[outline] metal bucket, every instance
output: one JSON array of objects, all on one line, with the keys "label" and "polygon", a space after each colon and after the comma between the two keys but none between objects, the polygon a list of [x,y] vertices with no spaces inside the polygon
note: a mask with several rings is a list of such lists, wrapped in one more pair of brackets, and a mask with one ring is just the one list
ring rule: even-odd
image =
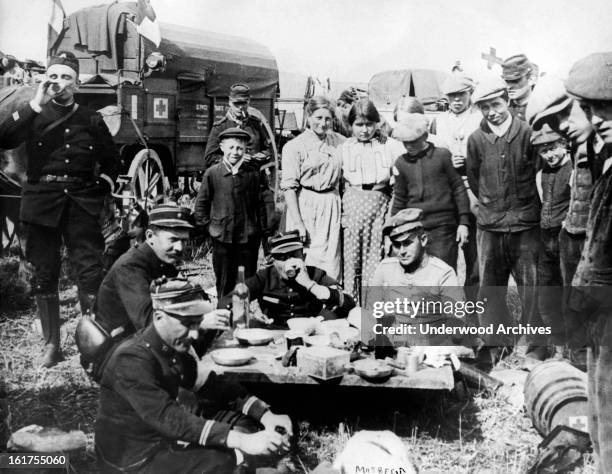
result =
[{"label": "metal bucket", "polygon": [[525,401],[525,406],[534,426],[542,436],[548,435],[556,425],[565,425],[588,433],[587,388],[587,375],[567,362],[551,360],[539,364],[533,368],[526,380],[524,389]]}]

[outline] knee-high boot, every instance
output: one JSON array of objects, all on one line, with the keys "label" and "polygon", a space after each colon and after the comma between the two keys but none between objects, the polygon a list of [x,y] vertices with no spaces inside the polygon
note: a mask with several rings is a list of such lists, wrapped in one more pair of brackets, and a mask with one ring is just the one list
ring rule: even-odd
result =
[{"label": "knee-high boot", "polygon": [[44,339],[45,339],[45,350],[41,365],[47,368],[52,367],[64,359],[61,351],[60,342],[60,331],[59,298],[59,294],[45,294],[36,296],[36,301]]}]

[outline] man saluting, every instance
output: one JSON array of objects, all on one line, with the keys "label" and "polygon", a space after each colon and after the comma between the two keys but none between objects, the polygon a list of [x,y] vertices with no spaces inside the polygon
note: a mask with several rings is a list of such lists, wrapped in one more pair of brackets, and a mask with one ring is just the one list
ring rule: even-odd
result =
[{"label": "man saluting", "polygon": [[42,366],[51,367],[61,360],[58,284],[61,260],[60,250],[63,241],[67,247],[71,265],[76,272],[82,313],[89,310],[103,276],[102,256],[104,249],[104,241],[98,221],[103,208],[105,195],[112,190],[119,166],[117,150],[108,129],[98,113],[76,103],[74,96],[78,86],[79,62],[72,53],[61,53],[49,61],[46,80],[40,84],[32,100],[16,108],[0,125],[0,142],[18,143],[25,140],[28,154],[27,169],[27,181],[24,185],[19,218],[27,224],[26,258],[33,266],[32,291],[35,295],[46,346]]}]

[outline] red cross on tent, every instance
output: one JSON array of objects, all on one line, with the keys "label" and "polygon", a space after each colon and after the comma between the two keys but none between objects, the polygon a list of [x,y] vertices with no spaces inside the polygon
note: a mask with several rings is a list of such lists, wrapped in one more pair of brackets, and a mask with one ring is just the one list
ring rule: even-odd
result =
[{"label": "red cross on tent", "polygon": [[497,56],[496,53],[496,49],[490,46],[490,50],[488,54],[486,53],[482,53],[481,56],[482,59],[487,60],[487,67],[488,69],[492,69],[493,64],[502,64],[503,62],[503,58]]}]

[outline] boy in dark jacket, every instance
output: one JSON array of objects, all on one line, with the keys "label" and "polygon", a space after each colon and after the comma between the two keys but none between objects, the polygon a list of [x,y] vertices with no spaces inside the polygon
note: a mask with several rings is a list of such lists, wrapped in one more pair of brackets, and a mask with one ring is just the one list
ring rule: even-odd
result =
[{"label": "boy in dark jacket", "polygon": [[428,123],[425,115],[414,113],[405,115],[393,131],[393,138],[403,142],[407,153],[397,158],[393,171],[395,178],[391,216],[405,208],[418,208],[423,210],[423,226],[428,235],[428,253],[439,258],[455,270],[457,265],[458,245],[462,246],[467,242],[470,211],[468,195],[461,177],[453,165],[451,154],[447,149],[439,148],[428,141]]},{"label": "boy in dark jacket", "polygon": [[538,277],[540,288],[540,292],[538,296],[538,306],[542,319],[552,330],[552,336],[550,340],[555,349],[554,357],[562,358],[565,332],[563,317],[563,282],[560,263],[559,236],[563,221],[567,214],[570,200],[570,188],[569,184],[572,171],[572,166],[565,139],[551,129],[548,125],[544,125],[540,131],[532,133],[532,145],[537,146],[538,154],[544,163],[542,169],[536,174],[536,183],[542,204],[540,225],[541,237],[541,244],[538,265]]},{"label": "boy in dark jacket", "polygon": [[[511,327],[520,323],[540,326],[537,304],[537,266],[540,237],[539,232],[540,204],[535,183],[536,165],[530,141],[532,131],[525,122],[510,115],[507,85],[498,77],[480,82],[473,93],[473,101],[479,108],[485,119],[479,128],[471,134],[468,140],[466,170],[470,187],[479,201],[479,209],[477,218],[481,287],[479,299],[487,301],[487,310],[482,316],[482,322],[485,326],[502,324]],[[513,321],[505,301],[506,291],[510,274],[516,282],[522,305],[521,321]],[[497,345],[512,344],[512,339],[497,336]],[[535,351],[534,356],[541,358]]]},{"label": "boy in dark jacket", "polygon": [[212,241],[212,260],[216,281],[217,294],[221,296],[230,292],[236,283],[238,265],[244,265],[246,277],[254,275],[257,269],[258,249],[266,218],[265,206],[263,197],[268,189],[259,171],[259,165],[244,162],[244,155],[249,137],[248,133],[238,128],[229,128],[220,133],[220,147],[223,152],[223,161],[210,167],[204,175],[195,204],[196,224],[207,232]]}]

